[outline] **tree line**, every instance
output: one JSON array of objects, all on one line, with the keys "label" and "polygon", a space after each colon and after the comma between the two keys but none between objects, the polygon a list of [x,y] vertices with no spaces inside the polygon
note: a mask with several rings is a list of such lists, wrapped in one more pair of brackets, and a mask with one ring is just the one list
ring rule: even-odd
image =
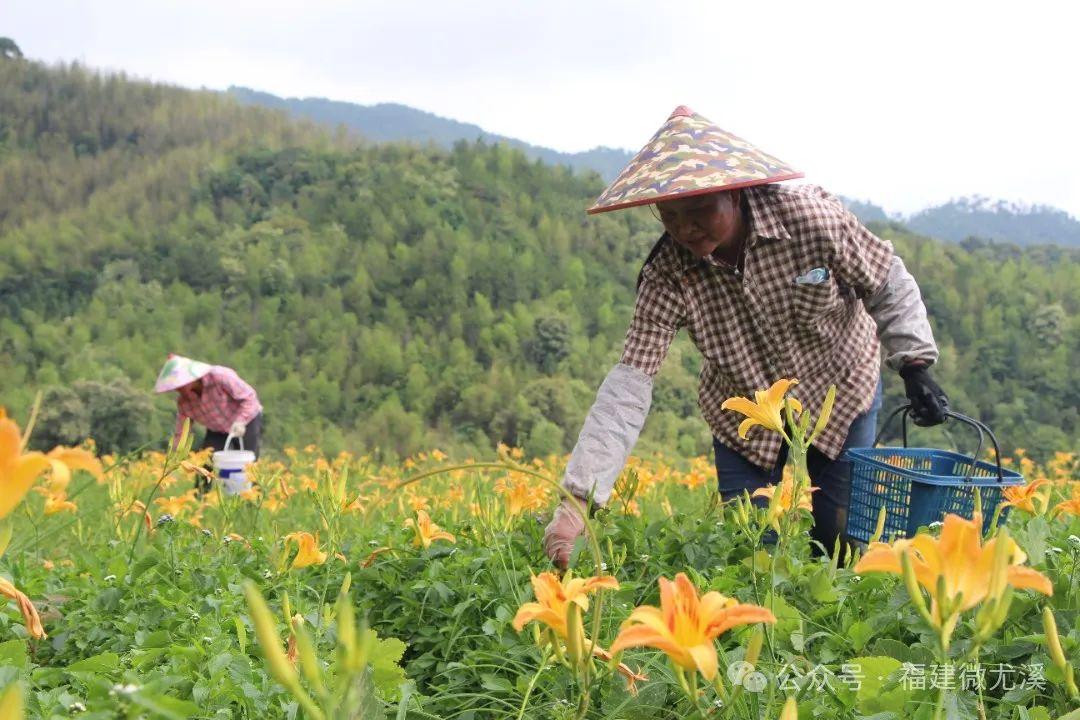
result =
[{"label": "tree line", "polygon": [[[583,210],[604,186],[599,176],[543,165],[504,145],[462,142],[447,148],[358,142],[216,94],[139,82],[70,65],[49,67],[19,58],[0,64],[0,299],[0,402],[23,414],[39,390],[46,391],[39,438],[58,443],[89,433],[111,451],[164,443],[174,410],[168,399],[149,395],[154,378],[168,351],[231,366],[256,386],[266,408],[266,440],[270,447],[315,442],[332,452],[344,448],[399,456],[435,447],[480,455],[501,441],[540,455],[569,450],[603,374],[617,361],[633,301],[634,279],[659,227],[645,210],[586,217]],[[921,285],[944,356],[936,372],[957,407],[992,424],[1008,447],[1025,446],[1038,455],[1077,448],[1080,368],[1076,364],[1080,266],[1075,252],[983,244],[947,245],[886,224],[872,227],[893,241]],[[640,447],[673,455],[706,453],[711,441],[696,407],[697,352],[681,335],[656,383],[655,405]],[[902,400],[902,385],[887,372],[887,406]]]}]

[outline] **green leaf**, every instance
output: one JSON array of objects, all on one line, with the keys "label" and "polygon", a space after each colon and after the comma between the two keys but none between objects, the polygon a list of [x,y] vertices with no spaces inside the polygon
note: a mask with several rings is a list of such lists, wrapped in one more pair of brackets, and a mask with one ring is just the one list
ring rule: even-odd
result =
[{"label": "green leaf", "polygon": [[373,682],[380,695],[388,701],[397,701],[400,691],[400,686],[405,680],[405,671],[398,665],[406,649],[405,643],[396,638],[390,638],[380,639],[374,630],[368,629],[367,632],[373,641],[371,645],[372,649],[369,659],[373,672]]},{"label": "green leaf", "polygon": [[199,707],[192,702],[163,695],[153,694],[135,693],[129,697],[132,702],[162,717],[172,720],[185,720],[199,714]]},{"label": "green leaf", "polygon": [[0,666],[12,666],[24,669],[28,666],[27,646],[25,641],[21,639],[13,639],[0,643]]},{"label": "green leaf", "polygon": [[891,711],[901,713],[909,699],[910,691],[901,686],[886,690],[886,682],[890,675],[902,668],[902,662],[890,657],[877,656],[853,658],[848,664],[858,667],[859,686],[856,693],[858,705],[862,712],[870,713]]},{"label": "green leaf", "polygon": [[874,634],[874,629],[867,621],[857,621],[848,628],[847,634],[851,641],[853,647],[856,652],[862,651],[868,641]]},{"label": "green leaf", "polygon": [[111,673],[119,668],[119,656],[115,653],[107,652],[84,659],[67,666],[66,671],[73,672]]},{"label": "green leaf", "polygon": [[481,685],[484,689],[508,695],[513,694],[513,689],[511,684],[507,679],[488,673],[481,674]]},{"label": "green leaf", "polygon": [[812,576],[809,583],[811,597],[818,603],[834,602],[838,596],[833,582],[827,569],[822,567]]}]

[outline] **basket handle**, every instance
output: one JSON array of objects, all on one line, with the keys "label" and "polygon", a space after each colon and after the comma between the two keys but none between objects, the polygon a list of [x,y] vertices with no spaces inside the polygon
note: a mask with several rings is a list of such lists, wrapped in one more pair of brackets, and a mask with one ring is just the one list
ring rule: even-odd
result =
[{"label": "basket handle", "polygon": [[230,433],[227,436],[224,444],[222,449],[228,452],[230,444],[233,440],[237,440],[239,448],[242,452],[244,449],[243,436],[235,436]]},{"label": "basket handle", "polygon": [[[997,473],[999,484],[1004,482],[999,445],[995,435],[989,427],[977,419],[945,409],[945,415],[961,421],[974,427],[979,435],[979,440],[973,460],[965,477],[965,482],[970,482],[971,476],[984,444],[984,433],[989,435],[994,448]],[[892,419],[902,412],[902,435],[904,448],[908,447],[907,432],[907,419],[911,412],[911,404],[900,406],[885,420],[872,445],[876,447]]]}]

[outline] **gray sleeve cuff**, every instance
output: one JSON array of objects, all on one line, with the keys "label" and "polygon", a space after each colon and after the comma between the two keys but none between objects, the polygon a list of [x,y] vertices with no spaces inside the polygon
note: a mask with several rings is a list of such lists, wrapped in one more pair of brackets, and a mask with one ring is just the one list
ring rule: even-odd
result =
[{"label": "gray sleeve cuff", "polygon": [[563,482],[564,487],[579,498],[588,498],[591,494],[596,504],[605,505],[610,497],[616,479],[622,470],[635,444],[643,426],[651,404],[652,380],[645,372],[621,362],[608,373],[587,416],[567,466]]},{"label": "gray sleeve cuff", "polygon": [[910,360],[922,360],[930,364],[935,363],[939,355],[918,285],[906,268],[901,258],[894,254],[886,282],[878,292],[862,301],[877,325],[879,338],[885,351],[885,362],[891,368],[898,369]]}]

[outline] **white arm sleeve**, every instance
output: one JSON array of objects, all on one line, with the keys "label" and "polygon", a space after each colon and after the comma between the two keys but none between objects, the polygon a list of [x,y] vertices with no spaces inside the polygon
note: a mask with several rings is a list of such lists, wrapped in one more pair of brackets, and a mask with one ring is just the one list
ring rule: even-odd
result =
[{"label": "white arm sleeve", "polygon": [[592,495],[594,502],[603,506],[609,499],[616,479],[622,470],[637,440],[651,405],[652,379],[645,372],[621,362],[609,372],[599,389],[595,400],[586,418],[567,466],[562,486],[578,497],[584,499]]},{"label": "white arm sleeve", "polygon": [[894,253],[886,282],[875,294],[864,299],[864,306],[875,321],[881,343],[885,350],[885,361],[892,369],[898,369],[911,360],[923,360],[930,364],[936,362],[939,354],[918,285],[899,256]]}]

